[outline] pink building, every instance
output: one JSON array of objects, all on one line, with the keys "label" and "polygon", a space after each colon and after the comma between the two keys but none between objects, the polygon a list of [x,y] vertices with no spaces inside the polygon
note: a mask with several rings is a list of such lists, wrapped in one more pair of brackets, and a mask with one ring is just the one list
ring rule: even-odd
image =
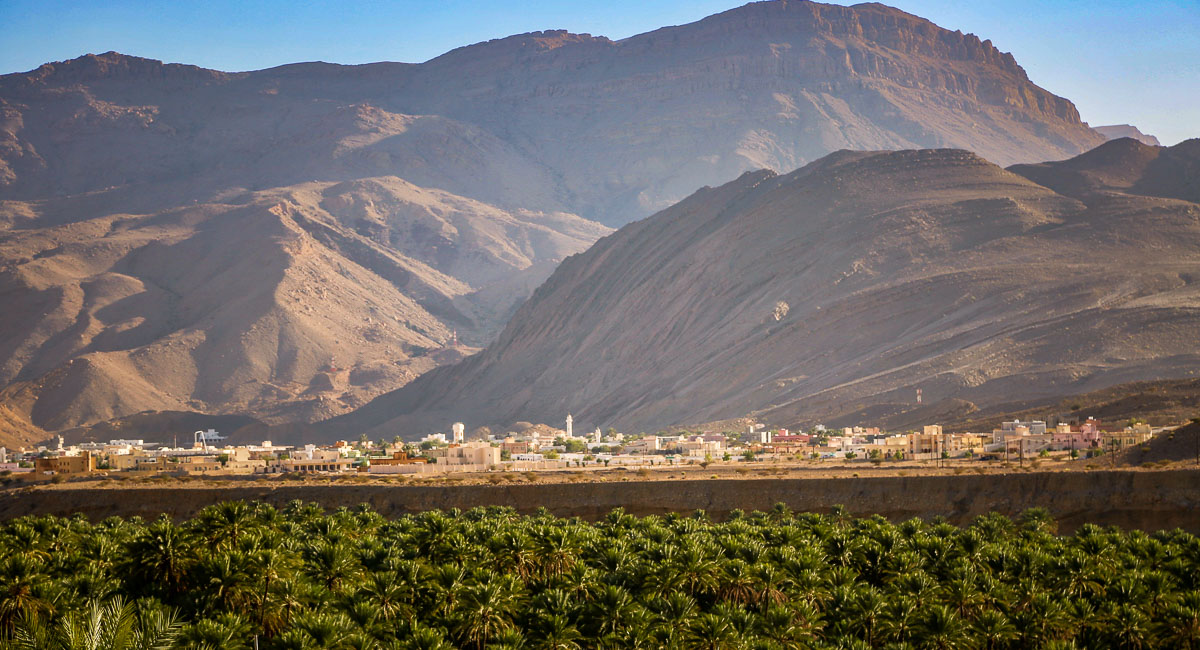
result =
[{"label": "pink building", "polygon": [[1062,450],[1098,448],[1101,444],[1100,421],[1093,418],[1089,418],[1078,427],[1072,426],[1059,425],[1053,435],[1051,449]]},{"label": "pink building", "polygon": [[1089,432],[1079,431],[1071,431],[1069,432],[1057,432],[1053,434],[1051,448],[1055,450],[1069,450],[1073,449],[1082,450],[1092,448],[1100,447],[1100,435],[1098,431]]}]

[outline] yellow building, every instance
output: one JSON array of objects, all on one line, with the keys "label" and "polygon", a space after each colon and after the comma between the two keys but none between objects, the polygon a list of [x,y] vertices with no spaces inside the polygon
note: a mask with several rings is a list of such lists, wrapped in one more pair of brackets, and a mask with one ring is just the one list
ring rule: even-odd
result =
[{"label": "yellow building", "polygon": [[36,473],[50,473],[66,475],[72,475],[85,474],[95,470],[95,460],[88,451],[83,451],[77,456],[64,456],[41,458],[36,458],[34,464]]}]

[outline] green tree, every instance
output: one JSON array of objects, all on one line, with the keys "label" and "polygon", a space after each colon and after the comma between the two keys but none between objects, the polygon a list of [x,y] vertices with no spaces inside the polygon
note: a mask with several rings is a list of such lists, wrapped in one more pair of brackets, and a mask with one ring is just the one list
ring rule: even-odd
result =
[{"label": "green tree", "polygon": [[26,617],[17,628],[15,635],[15,647],[25,650],[164,650],[170,648],[180,629],[180,624],[173,612],[160,609],[138,611],[119,595],[106,602],[93,601],[83,610],[70,612],[55,625],[47,625],[40,618]]}]

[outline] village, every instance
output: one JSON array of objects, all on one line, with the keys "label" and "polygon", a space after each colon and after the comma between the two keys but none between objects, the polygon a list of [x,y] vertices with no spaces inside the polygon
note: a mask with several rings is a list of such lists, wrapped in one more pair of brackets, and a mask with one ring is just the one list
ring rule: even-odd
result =
[{"label": "village", "polygon": [[110,474],[149,476],[158,474],[218,477],[322,474],[326,475],[409,476],[506,471],[587,470],[614,467],[663,467],[764,462],[838,463],[843,464],[912,461],[948,462],[991,461],[1018,463],[1053,457],[1064,460],[1091,458],[1147,442],[1154,435],[1169,430],[1138,422],[1112,426],[1093,418],[1050,426],[1044,421],[1007,421],[989,433],[947,432],[939,425],[926,425],[920,432],[890,433],[871,426],[829,429],[820,425],[802,433],[756,423],[739,432],[690,431],[629,435],[611,429],[576,435],[572,415],[566,416],[564,429],[521,423],[499,434],[482,427],[468,437],[464,423],[453,423],[450,434],[433,433],[415,442],[370,440],[363,436],[355,443],[338,441],[330,445],[231,444],[214,429],[193,432],[191,446],[168,446],[133,438],[65,445],[60,437],[56,446],[11,451],[0,447],[0,476],[27,475],[29,479]]}]

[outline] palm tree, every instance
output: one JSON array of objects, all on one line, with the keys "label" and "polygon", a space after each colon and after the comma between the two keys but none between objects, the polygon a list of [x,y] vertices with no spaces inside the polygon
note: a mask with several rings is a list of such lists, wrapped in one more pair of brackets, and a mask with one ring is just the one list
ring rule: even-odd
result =
[{"label": "palm tree", "polygon": [[256,598],[258,613],[258,627],[265,630],[266,617],[271,609],[268,605],[272,586],[285,577],[293,572],[297,564],[292,554],[276,548],[266,548],[251,553],[247,556],[248,562],[247,570],[252,580],[261,581],[261,586],[256,589]]},{"label": "palm tree", "polygon": [[698,616],[693,622],[688,631],[688,647],[704,650],[725,650],[736,647],[737,637],[733,628],[727,620],[713,613],[705,613]]},{"label": "palm tree", "polygon": [[445,636],[440,630],[419,624],[414,624],[402,633],[397,635],[397,641],[389,647],[395,650],[455,650],[455,646],[446,640]]},{"label": "palm tree", "polygon": [[1149,631],[1151,624],[1149,617],[1140,609],[1130,604],[1119,604],[1107,616],[1102,631],[1110,647],[1131,650],[1151,647]]},{"label": "palm tree", "polygon": [[625,627],[640,608],[626,591],[619,586],[611,585],[605,585],[598,590],[594,601],[587,607],[588,619],[598,624],[593,628],[589,629],[597,637],[616,633]]},{"label": "palm tree", "polygon": [[70,613],[55,626],[49,628],[37,618],[27,618],[16,628],[16,648],[27,650],[164,650],[170,648],[181,626],[173,612],[156,609],[139,612],[118,595],[108,602],[92,601],[85,610]]},{"label": "palm tree", "polygon": [[881,622],[885,615],[885,608],[886,600],[878,589],[869,586],[857,592],[850,609],[854,626],[861,631],[863,640],[870,646],[875,646],[880,638],[880,628]]},{"label": "palm tree", "polygon": [[560,615],[553,615],[543,618],[537,627],[538,633],[538,640],[535,647],[550,650],[578,650],[580,646],[579,642],[582,638],[582,634],[571,623],[567,617]]},{"label": "palm tree", "polygon": [[[1157,637],[1164,646],[1190,650],[1200,649],[1200,608],[1195,607],[1193,603],[1180,602],[1169,606],[1161,620],[1156,624]],[[1193,602],[1200,599],[1200,597],[1192,597]]]},{"label": "palm tree", "polygon": [[253,586],[244,570],[246,564],[241,554],[221,553],[206,558],[197,565],[195,587],[190,593],[201,610],[207,612],[235,611],[240,612],[243,606],[254,600],[255,593]]},{"label": "palm tree", "polygon": [[319,612],[312,615],[299,618],[296,623],[297,629],[307,634],[313,641],[318,648],[336,648],[349,637],[353,628],[351,621],[344,615],[340,613]]},{"label": "palm tree", "polygon": [[197,533],[211,546],[221,549],[230,549],[236,547],[240,537],[254,526],[254,511],[245,501],[229,501],[205,508],[199,513],[195,521]]},{"label": "palm tree", "polygon": [[808,603],[799,602],[796,610],[777,605],[769,606],[758,619],[758,632],[761,637],[786,650],[809,647],[815,643],[821,620],[819,612]]},{"label": "palm tree", "polygon": [[745,604],[753,604],[759,602],[761,592],[761,588],[754,576],[749,565],[738,559],[723,564],[717,595],[719,599]]},{"label": "palm tree", "polygon": [[332,543],[321,541],[307,550],[306,555],[309,573],[329,590],[335,592],[340,592],[346,583],[356,579],[360,571],[360,564],[348,544],[336,542]]},{"label": "palm tree", "polygon": [[575,552],[570,537],[564,528],[557,526],[547,526],[535,530],[533,535],[534,555],[538,564],[538,574],[544,579],[549,579],[568,572],[575,562]]},{"label": "palm tree", "polygon": [[971,627],[975,637],[985,650],[994,650],[1004,647],[1011,641],[1017,638],[1018,634],[1016,627],[999,611],[992,609],[988,609],[981,612],[972,623]]},{"label": "palm tree", "polygon": [[511,576],[495,576],[484,583],[467,588],[457,613],[457,632],[464,643],[481,649],[494,634],[513,627],[513,614],[519,592],[519,584]]},{"label": "palm tree", "polygon": [[19,620],[36,618],[52,613],[54,609],[51,598],[46,595],[46,580],[36,569],[37,563],[27,554],[16,554],[0,559],[0,635],[5,636],[9,634]]},{"label": "palm tree", "polygon": [[152,593],[160,586],[168,597],[178,594],[184,590],[188,573],[195,561],[193,546],[181,530],[168,519],[163,518],[157,521],[127,545],[123,570],[130,577],[133,584],[139,584]]},{"label": "palm tree", "polygon": [[914,644],[919,648],[927,648],[935,650],[952,650],[959,648],[966,647],[968,639],[966,626],[956,613],[950,608],[945,605],[939,604],[931,607],[921,613],[914,628]]}]

